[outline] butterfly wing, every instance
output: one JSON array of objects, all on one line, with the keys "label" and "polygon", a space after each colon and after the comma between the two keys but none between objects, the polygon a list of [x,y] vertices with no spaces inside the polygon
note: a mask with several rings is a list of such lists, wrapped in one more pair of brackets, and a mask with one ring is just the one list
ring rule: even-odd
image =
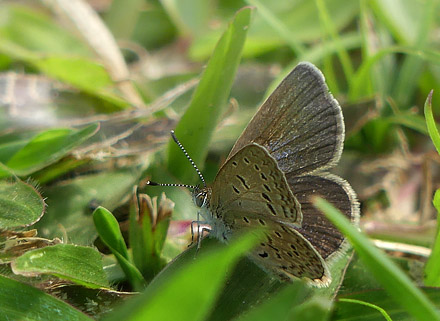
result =
[{"label": "butterfly wing", "polygon": [[[265,229],[265,238],[250,254],[251,258],[264,269],[284,279],[301,278],[306,277],[322,285],[328,284],[330,276],[325,263],[320,254],[313,248],[312,244],[295,229],[300,227],[301,217],[300,205],[290,190],[284,174],[278,167],[276,162],[263,147],[256,144],[251,144],[244,147],[225,163],[218,173],[213,185],[209,208],[214,222],[213,227],[223,226],[227,233],[223,233],[213,230],[213,235],[227,240],[234,235],[260,227]],[[221,220],[222,224],[215,224]]]},{"label": "butterfly wing", "polygon": [[290,174],[286,175],[287,180],[292,189],[293,193],[301,205],[301,210],[303,218],[301,227],[295,229],[308,240],[326,261],[336,256],[344,250],[346,243],[344,236],[339,231],[325,216],[321,211],[314,207],[311,200],[315,195],[324,198],[338,209],[351,221],[356,225],[358,224],[359,216],[358,204],[354,193],[350,185],[338,176],[326,173],[319,175],[311,175],[296,177]]},{"label": "butterfly wing", "polygon": [[[280,277],[281,279],[306,278],[314,281],[315,285],[325,286],[329,284],[331,279],[326,263],[310,242],[305,238],[295,229],[290,226],[276,222],[272,220],[265,220],[266,227],[265,239],[263,239],[251,253],[251,258],[265,270]],[[247,225],[244,221],[237,224],[245,230],[249,225],[254,225],[258,222],[254,222],[250,217],[250,221]]]},{"label": "butterfly wing", "polygon": [[292,224],[300,225],[302,217],[299,204],[292,193],[287,182],[284,174],[279,168],[276,162],[268,153],[264,148],[255,144],[251,144],[244,147],[225,163],[219,171],[213,184],[209,208],[214,219],[221,219],[227,221],[229,216],[234,216],[234,213],[245,211],[251,216],[264,218],[269,217],[276,220],[287,220]]},{"label": "butterfly wing", "polygon": [[281,83],[260,108],[239,138],[229,154],[230,158],[249,143],[254,142],[266,148],[271,155],[277,162],[280,169],[285,173],[291,173],[296,176],[311,172],[317,169],[323,170],[334,166],[340,158],[344,137],[344,126],[342,112],[337,102],[329,92],[322,73],[310,63],[300,63],[293,70]]}]

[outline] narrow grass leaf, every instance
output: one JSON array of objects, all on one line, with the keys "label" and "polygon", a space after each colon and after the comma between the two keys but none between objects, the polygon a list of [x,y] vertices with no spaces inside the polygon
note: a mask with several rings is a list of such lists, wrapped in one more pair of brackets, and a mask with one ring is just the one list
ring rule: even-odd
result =
[{"label": "narrow grass leaf", "polygon": [[327,217],[348,239],[365,265],[393,298],[417,320],[440,320],[440,316],[434,305],[430,301],[390,259],[370,242],[366,236],[361,233],[336,209],[331,204],[324,200],[319,198],[315,200],[315,206],[325,213]]},{"label": "narrow grass leaf", "polygon": [[440,154],[440,135],[435,121],[433,116],[432,107],[432,99],[433,91],[431,90],[425,102],[424,108],[424,112],[427,126],[429,134],[434,145],[438,153]]},{"label": "narrow grass leaf", "polygon": [[434,196],[433,203],[437,211],[437,233],[434,244],[432,247],[432,251],[430,256],[425,266],[425,277],[424,282],[426,286],[431,286],[440,287],[440,276],[439,272],[440,268],[440,211],[440,189],[437,189]]},{"label": "narrow grass leaf", "polygon": [[[391,320],[408,321],[412,321],[415,319],[412,315],[408,314],[407,310],[384,290],[375,288],[374,290],[364,290],[352,291],[340,297],[335,303],[335,307],[332,316],[332,320],[345,321],[351,320],[362,321],[368,321],[387,320],[388,316]],[[440,288],[423,288],[421,289],[424,293],[435,305],[438,310],[440,307]],[[401,292],[402,297],[405,292]]]},{"label": "narrow grass leaf", "polygon": [[[412,56],[403,56],[403,62],[399,67],[399,72],[396,79],[392,96],[396,101],[399,106],[403,109],[407,109],[411,107],[409,104],[414,93],[418,86],[418,81],[414,80],[419,78],[424,66],[423,62],[420,57]],[[418,21],[414,46],[418,48],[425,48],[430,38],[434,24],[437,10],[436,7],[438,5],[437,1],[427,0],[422,7],[420,6],[423,10],[418,18],[410,19]],[[404,5],[402,2],[400,5]]]},{"label": "narrow grass leaf", "polygon": [[340,298],[339,301],[340,302],[350,303],[362,305],[369,307],[376,310],[380,313],[381,313],[385,320],[389,321],[393,321],[392,320],[386,311],[382,308],[376,305],[364,301],[352,299]]},{"label": "narrow grass leaf", "polygon": [[[177,136],[193,159],[196,164],[201,164],[205,157],[207,152],[207,148],[213,132],[224,110],[241,56],[241,52],[245,41],[252,11],[250,8],[244,8],[237,13],[234,19],[220,39],[209,61],[198,86],[192,98],[190,105],[181,119],[175,130]],[[194,170],[189,164],[182,152],[174,142],[170,141],[168,152],[168,169],[183,181],[190,182],[195,176]]]},{"label": "narrow grass leaf", "polygon": [[346,79],[352,79],[353,73],[353,67],[348,53],[342,45],[335,25],[330,17],[326,4],[323,0],[315,0],[316,5],[318,9],[319,15],[320,20],[324,30],[326,30],[331,38],[335,43],[337,47],[337,54],[339,58],[345,74]]}]

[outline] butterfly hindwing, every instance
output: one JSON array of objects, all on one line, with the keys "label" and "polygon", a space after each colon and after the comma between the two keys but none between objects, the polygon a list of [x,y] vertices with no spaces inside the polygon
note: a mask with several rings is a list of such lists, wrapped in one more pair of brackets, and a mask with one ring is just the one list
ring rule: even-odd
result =
[{"label": "butterfly hindwing", "polygon": [[232,234],[240,234],[246,231],[254,229],[258,227],[264,230],[264,235],[257,246],[253,249],[249,256],[256,263],[268,272],[284,280],[296,278],[306,278],[312,280],[315,285],[324,286],[330,282],[330,275],[326,263],[310,242],[299,233],[296,229],[291,226],[277,222],[271,219],[264,219],[241,212],[229,217],[230,223],[234,225],[234,230]]},{"label": "butterfly hindwing", "polygon": [[358,224],[359,215],[358,212],[358,204],[354,193],[350,185],[338,176],[326,173],[321,175],[309,175],[297,177],[289,174],[285,176],[295,196],[301,205],[301,210],[303,218],[301,227],[296,228],[317,250],[325,260],[336,255],[344,249],[345,245],[345,238],[339,230],[326,218],[324,214],[315,207],[312,202],[312,197],[318,196],[323,198],[329,202],[344,214],[354,224]]}]

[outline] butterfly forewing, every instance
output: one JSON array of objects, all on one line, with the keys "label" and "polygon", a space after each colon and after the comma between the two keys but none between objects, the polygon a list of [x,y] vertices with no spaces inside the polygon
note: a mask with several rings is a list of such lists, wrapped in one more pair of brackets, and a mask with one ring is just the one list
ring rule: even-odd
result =
[{"label": "butterfly forewing", "polygon": [[341,109],[336,101],[329,92],[321,72],[315,67],[308,63],[301,63],[288,75],[260,108],[235,144],[229,155],[231,157],[249,143],[254,142],[266,148],[271,155],[275,158],[281,170],[285,173],[291,173],[297,176],[317,170],[322,170],[332,167],[339,159],[341,153],[344,136],[344,127]]},{"label": "butterfly forewing", "polygon": [[255,144],[251,144],[246,146],[227,161],[219,171],[212,187],[212,193],[210,203],[210,211],[215,219],[221,219],[227,222],[230,217],[235,217],[237,212],[241,212],[248,213],[248,216],[261,217],[267,217],[278,221],[285,220],[292,224],[301,224],[301,217],[300,206],[291,191],[284,175],[278,167],[276,162],[267,152],[264,148]]}]

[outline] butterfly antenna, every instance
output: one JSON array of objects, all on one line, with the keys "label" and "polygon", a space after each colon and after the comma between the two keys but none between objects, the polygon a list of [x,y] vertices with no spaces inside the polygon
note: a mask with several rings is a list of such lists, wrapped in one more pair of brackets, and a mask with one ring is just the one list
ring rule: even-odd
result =
[{"label": "butterfly antenna", "polygon": [[206,183],[202,174],[198,168],[195,163],[189,155],[184,147],[177,138],[175,134],[174,130],[171,130],[171,135],[173,139],[182,151],[193,167],[197,173],[199,177],[203,183],[204,187],[206,187]]},{"label": "butterfly antenna", "polygon": [[163,183],[159,183],[151,181],[147,181],[146,184],[146,185],[153,186],[157,186],[174,187],[182,187],[194,189],[198,187],[197,186],[184,184],[177,184]]}]

